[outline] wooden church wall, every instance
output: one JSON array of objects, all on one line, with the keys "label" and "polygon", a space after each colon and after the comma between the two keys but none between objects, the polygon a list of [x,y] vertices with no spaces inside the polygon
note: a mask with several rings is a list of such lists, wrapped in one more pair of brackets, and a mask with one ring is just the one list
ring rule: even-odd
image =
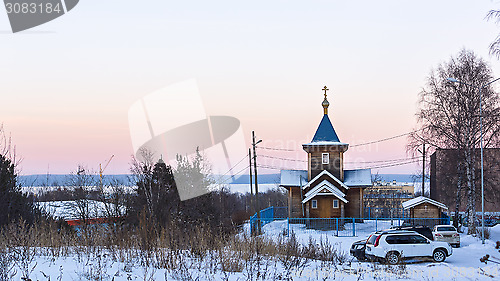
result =
[{"label": "wooden church wall", "polygon": [[[326,151],[322,150],[320,151],[316,151],[310,152],[309,158],[310,160],[309,165],[310,165],[309,169],[311,173],[309,180],[310,180],[316,176],[324,170],[326,170],[340,180],[343,181],[342,161],[343,153],[336,151]],[[329,164],[322,164],[322,153],[329,153],[329,160],[330,158]]]},{"label": "wooden church wall", "polygon": [[345,207],[345,217],[352,218],[358,218],[363,217],[362,214],[362,205],[363,207],[362,200],[363,196],[362,195],[363,190],[360,188],[352,188],[352,187],[347,191],[345,199],[349,201],[348,202]]},{"label": "wooden church wall", "polygon": [[291,208],[290,216],[293,218],[299,218],[303,217],[302,214],[302,200],[303,200],[300,193],[300,188],[298,187],[291,187],[289,193],[289,205]]},{"label": "wooden church wall", "polygon": [[340,204],[344,204],[339,200],[339,207],[337,208],[333,208],[333,199],[337,199],[332,196],[318,196],[313,199],[313,200],[317,200],[317,208],[312,208],[312,204],[309,204],[309,209],[310,217],[313,218],[337,218],[341,216],[341,206]]}]

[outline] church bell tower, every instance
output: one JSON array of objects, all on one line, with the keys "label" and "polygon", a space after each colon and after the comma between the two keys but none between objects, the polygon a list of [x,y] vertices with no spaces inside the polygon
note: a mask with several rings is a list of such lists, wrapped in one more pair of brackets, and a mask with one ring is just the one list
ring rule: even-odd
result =
[{"label": "church bell tower", "polygon": [[324,99],[322,103],[323,111],[324,115],[311,142],[302,145],[304,150],[308,153],[308,180],[310,180],[316,176],[324,170],[326,170],[341,181],[344,181],[343,154],[348,148],[348,143],[342,143],[339,139],[328,116],[328,108],[330,104],[327,99],[327,91],[329,90],[326,86],[322,89],[324,92]]}]

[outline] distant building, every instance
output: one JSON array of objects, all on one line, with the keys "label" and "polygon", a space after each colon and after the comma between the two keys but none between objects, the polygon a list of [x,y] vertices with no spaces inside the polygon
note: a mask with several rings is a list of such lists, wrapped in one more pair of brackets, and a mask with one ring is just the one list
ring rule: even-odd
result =
[{"label": "distant building", "polygon": [[395,182],[388,182],[377,181],[373,187],[369,187],[364,190],[364,217],[369,218],[373,217],[380,218],[403,217],[402,203],[411,199],[414,198],[414,185],[402,185]]},{"label": "distant building", "polygon": [[[452,149],[437,149],[431,156],[431,161],[430,198],[443,203],[449,207],[451,212],[455,210],[457,194],[458,176],[459,151]],[[485,212],[500,212],[500,148],[488,148],[484,150],[484,186]],[[475,184],[477,193],[476,210],[481,212],[481,182],[480,149],[476,149],[474,157],[476,162],[475,171]],[[460,194],[462,199],[459,205],[459,211],[465,211],[467,199],[466,196],[466,188],[463,188]]]},{"label": "distant building", "polygon": [[348,144],[340,141],[328,116],[329,103],[326,96],[326,86],[325,89],[325,97],[322,104],[324,111],[323,117],[311,142],[303,145],[304,151],[308,153],[308,170],[281,170],[281,186],[288,190],[289,216],[297,218],[303,217],[310,218],[339,218],[348,217],[357,218],[363,216],[363,192],[364,188],[371,186],[371,169],[344,170],[343,154],[348,150]]}]

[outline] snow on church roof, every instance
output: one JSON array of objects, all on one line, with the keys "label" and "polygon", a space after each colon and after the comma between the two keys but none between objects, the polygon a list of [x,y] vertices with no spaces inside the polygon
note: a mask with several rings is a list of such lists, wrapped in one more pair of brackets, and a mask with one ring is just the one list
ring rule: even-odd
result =
[{"label": "snow on church roof", "polygon": [[315,145],[319,146],[324,145],[349,145],[346,143],[340,142],[324,141],[316,141],[318,142],[313,142],[305,144],[303,145],[308,146]]},{"label": "snow on church roof", "polygon": [[357,169],[355,170],[344,170],[344,183],[345,185],[354,187],[355,186],[372,186],[371,177],[371,169]]},{"label": "snow on church roof", "polygon": [[302,186],[307,184],[308,173],[307,170],[281,170],[281,177],[280,186],[300,186],[301,181],[299,177],[302,177]]},{"label": "snow on church roof", "polygon": [[[372,185],[371,180],[371,169],[359,169],[357,170],[344,170],[344,180],[343,184],[349,187],[366,187]],[[300,186],[305,187],[309,183],[315,180],[315,178],[309,182],[307,181],[308,175],[307,170],[281,170],[281,177],[280,186]],[[302,177],[302,181],[301,183],[300,177]]]}]

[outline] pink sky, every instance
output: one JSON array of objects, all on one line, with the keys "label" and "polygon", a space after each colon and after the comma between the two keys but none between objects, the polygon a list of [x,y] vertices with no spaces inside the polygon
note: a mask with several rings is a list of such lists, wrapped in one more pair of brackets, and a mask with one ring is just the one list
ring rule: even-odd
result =
[{"label": "pink sky", "polygon": [[[310,141],[322,117],[322,87],[329,86],[330,118],[341,141],[353,144],[386,138],[411,131],[414,127],[418,95],[431,69],[466,46],[490,62],[496,74],[500,62],[488,55],[488,46],[498,33],[498,26],[483,19],[488,11],[499,8],[491,1],[375,1],[271,1],[260,0],[249,2],[219,1],[189,3],[157,0],[139,7],[135,3],[121,2],[119,8],[112,3],[83,1],[69,13],[53,21],[24,33],[11,34],[6,14],[0,10],[0,67],[2,107],[0,121],[11,134],[23,161],[21,165],[23,174],[48,173],[57,174],[73,172],[81,164],[96,171],[112,155],[116,155],[105,172],[111,174],[128,173],[130,156],[134,153],[126,114],[133,103],[152,92],[177,82],[194,78],[197,82],[207,115],[228,115],[240,119],[248,146],[252,129],[268,146],[278,146],[282,143],[295,143],[296,153],[261,152],[272,156],[306,158],[299,144]],[[372,147],[367,151],[349,149],[345,156],[347,161],[376,161],[407,157],[405,150],[406,138],[400,138]],[[383,173],[414,173],[421,169],[417,164],[379,170]]]}]

